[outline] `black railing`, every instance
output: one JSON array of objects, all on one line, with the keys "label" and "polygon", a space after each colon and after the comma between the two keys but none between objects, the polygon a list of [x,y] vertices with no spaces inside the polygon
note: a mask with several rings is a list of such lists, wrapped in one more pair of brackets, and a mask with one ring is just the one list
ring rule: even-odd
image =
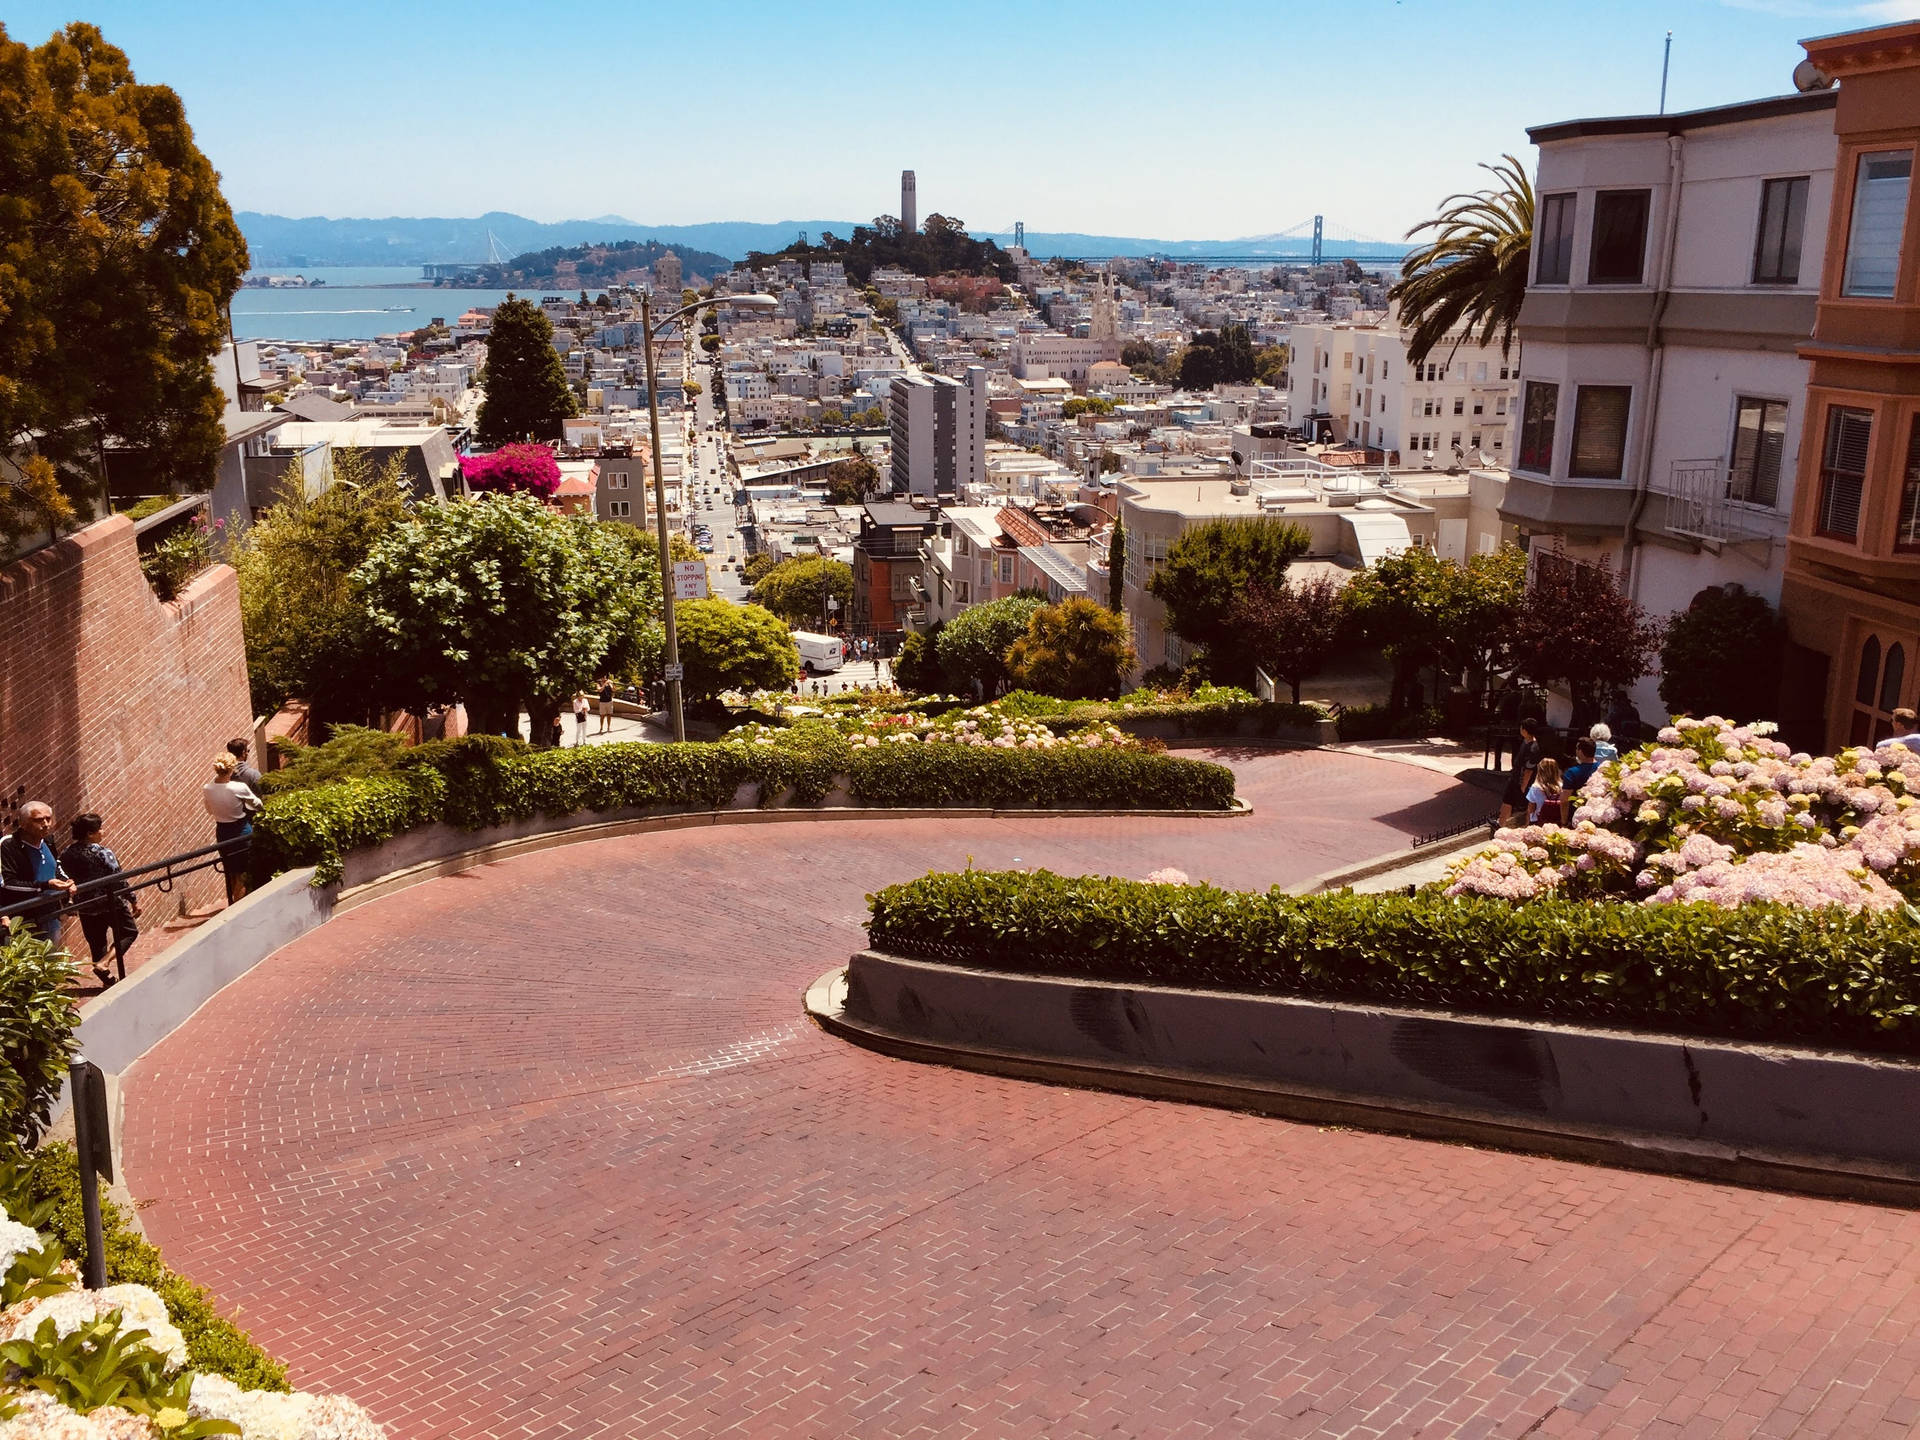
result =
[{"label": "black railing", "polygon": [[1431,832],[1418,835],[1411,843],[1411,848],[1417,848],[1485,829],[1491,835],[1498,826],[1498,816],[1491,814],[1474,820],[1463,822]]},{"label": "black railing", "polygon": [[228,852],[244,863],[246,843],[210,846],[78,884],[72,892],[52,891],[0,908],[0,919],[26,915],[49,918],[74,913],[108,893],[154,889],[163,894],[170,893],[176,881],[189,874],[211,869],[225,874]]}]

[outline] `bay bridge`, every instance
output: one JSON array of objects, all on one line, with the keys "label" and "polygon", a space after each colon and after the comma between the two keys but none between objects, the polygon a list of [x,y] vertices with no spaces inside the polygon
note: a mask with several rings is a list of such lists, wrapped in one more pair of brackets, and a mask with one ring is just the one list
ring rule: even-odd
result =
[{"label": "bay bridge", "polygon": [[[1315,215],[1279,232],[1211,245],[1206,242],[1190,242],[1133,258],[1180,263],[1235,265],[1317,265],[1345,260],[1397,265],[1413,247],[1405,241],[1380,240],[1327,221],[1323,215]],[[1096,260],[1113,258],[1106,254],[1069,255],[1056,251],[1053,258]],[[1025,244],[1025,222],[1014,222],[1014,244]]]}]

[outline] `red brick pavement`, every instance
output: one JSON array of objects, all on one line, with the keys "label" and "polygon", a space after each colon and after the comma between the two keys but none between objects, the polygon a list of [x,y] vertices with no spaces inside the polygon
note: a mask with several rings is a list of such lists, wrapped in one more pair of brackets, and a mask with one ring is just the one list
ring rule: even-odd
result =
[{"label": "red brick pavement", "polygon": [[941,865],[1022,863],[1136,875],[1166,864],[1233,885],[1284,884],[1482,809],[1486,798],[1419,770],[1322,752],[1237,759],[1256,818],[855,822],[673,832],[553,850],[429,884],[348,913],[234,984],[136,1069],[127,1089],[126,1165],[153,1238],[292,1364],[299,1383],[360,1397],[398,1436],[892,1437],[1424,1435],[1904,1435],[1920,1414],[1920,1217],[967,1074],[888,1060],[830,1039],[800,1019],[801,988],[859,944],[864,890]]}]

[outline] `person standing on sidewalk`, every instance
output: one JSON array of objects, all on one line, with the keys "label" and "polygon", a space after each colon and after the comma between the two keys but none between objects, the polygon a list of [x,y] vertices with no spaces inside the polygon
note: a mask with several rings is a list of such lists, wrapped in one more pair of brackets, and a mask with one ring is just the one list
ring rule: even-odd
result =
[{"label": "person standing on sidewalk", "polygon": [[598,733],[604,734],[612,731],[614,688],[611,678],[607,677],[602,680],[597,696],[598,704],[599,726]]},{"label": "person standing on sidewalk", "polygon": [[42,897],[46,903],[19,916],[26,926],[54,947],[61,945],[60,905],[74,892],[75,884],[62,868],[48,839],[54,828],[53,808],[44,801],[28,801],[21,807],[14,832],[0,839],[0,908]]},{"label": "person standing on sidewalk", "polygon": [[585,744],[587,733],[588,714],[589,706],[587,697],[584,691],[576,691],[572,701],[572,707],[575,723],[576,748]]},{"label": "person standing on sidewalk", "polygon": [[214,759],[213,778],[203,788],[203,802],[208,813],[216,821],[215,839],[222,851],[221,863],[225,872],[228,904],[233,905],[248,892],[247,860],[250,849],[251,816],[262,808],[263,803],[251,787],[234,779],[235,763],[231,755],[222,754]]},{"label": "person standing on sidewalk", "polygon": [[[93,969],[103,989],[126,977],[126,959],[139,934],[139,907],[124,879],[100,885],[87,892],[78,914],[90,951]],[[122,868],[114,852],[101,843],[104,822],[98,813],[78,815],[71,823],[72,842],[60,854],[61,865],[79,886],[117,876]],[[118,976],[106,965],[110,938]]]}]

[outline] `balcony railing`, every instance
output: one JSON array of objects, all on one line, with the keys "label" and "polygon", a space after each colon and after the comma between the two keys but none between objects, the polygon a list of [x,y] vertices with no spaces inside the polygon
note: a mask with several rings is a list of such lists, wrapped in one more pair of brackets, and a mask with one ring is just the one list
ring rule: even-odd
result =
[{"label": "balcony railing", "polygon": [[1783,521],[1776,511],[1735,497],[1724,459],[1675,460],[1671,466],[1666,493],[1666,530],[1672,534],[1715,543],[1732,543],[1777,537]]}]

